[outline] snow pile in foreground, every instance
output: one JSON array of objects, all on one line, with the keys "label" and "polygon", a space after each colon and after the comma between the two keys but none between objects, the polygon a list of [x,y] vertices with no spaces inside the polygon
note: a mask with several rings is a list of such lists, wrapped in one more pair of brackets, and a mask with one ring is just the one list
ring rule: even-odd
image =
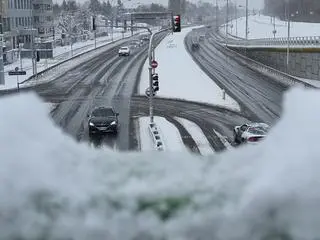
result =
[{"label": "snow pile in foreground", "polygon": [[79,240],[132,239],[168,239],[211,239],[227,240],[240,239],[249,240],[270,239],[278,235],[283,237],[278,239],[314,239],[320,236],[319,179],[320,171],[319,125],[320,119],[320,95],[318,91],[295,89],[285,96],[285,115],[272,130],[265,141],[254,147],[248,146],[224,153],[213,158],[202,158],[185,153],[167,155],[160,153],[156,156],[143,153],[121,154],[106,150],[96,150],[84,144],[80,145],[65,135],[48,120],[47,107],[33,95],[23,95],[1,99],[0,140],[1,151],[0,172],[0,239],[75,239]]}]

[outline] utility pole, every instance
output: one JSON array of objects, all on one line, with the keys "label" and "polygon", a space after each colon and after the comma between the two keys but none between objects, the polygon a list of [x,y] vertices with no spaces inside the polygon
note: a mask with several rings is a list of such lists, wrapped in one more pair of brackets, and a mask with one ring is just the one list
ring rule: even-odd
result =
[{"label": "utility pole", "polygon": [[3,54],[3,34],[2,19],[2,15],[0,15],[0,85],[4,85],[5,84],[4,71]]},{"label": "utility pole", "polygon": [[288,0],[287,5],[287,9],[288,25],[288,29],[287,44],[287,57],[286,62],[287,72],[289,72],[289,68],[290,52],[290,20],[291,22],[290,16],[291,18],[290,9],[290,3]]},{"label": "utility pole", "polygon": [[31,41],[32,57],[33,74],[34,75],[38,74],[37,73],[37,64],[36,55],[35,42],[35,38],[34,31],[35,33],[34,25],[33,8],[33,2],[34,1],[30,0],[31,20]]},{"label": "utility pole", "polygon": [[228,43],[228,28],[229,22],[228,24],[229,18],[229,0],[227,0],[226,16],[226,47]]},{"label": "utility pole", "polygon": [[237,14],[237,5],[235,2],[235,13],[236,27],[236,36],[238,36],[238,27]]},{"label": "utility pole", "polygon": [[248,28],[248,14],[249,16],[248,9],[248,0],[246,0],[246,33],[245,31],[246,44],[248,41],[248,31],[249,33]]},{"label": "utility pole", "polygon": [[216,27],[218,27],[218,0],[216,0],[216,4],[215,2],[216,6],[215,8],[216,18]]}]

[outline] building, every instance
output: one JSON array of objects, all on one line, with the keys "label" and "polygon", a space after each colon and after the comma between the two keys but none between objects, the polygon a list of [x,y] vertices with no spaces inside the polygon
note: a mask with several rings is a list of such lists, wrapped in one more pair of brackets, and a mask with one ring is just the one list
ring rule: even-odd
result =
[{"label": "building", "polygon": [[53,24],[54,23],[53,18],[53,5],[52,0],[32,0],[33,10],[33,27],[37,29],[38,31],[38,36],[43,40],[48,40],[48,39],[53,37],[54,33],[54,29]]},{"label": "building", "polygon": [[6,5],[7,1],[5,0],[0,0],[0,22],[1,26],[0,33],[4,32],[3,31],[3,29],[2,22],[5,17],[6,19],[7,9],[7,3]]},{"label": "building", "polygon": [[6,14],[1,16],[3,24],[3,31],[5,36],[6,46],[7,50],[14,49],[18,48],[20,42],[26,45],[30,45],[32,38],[32,33],[31,29],[34,29],[33,35],[43,40],[53,35],[53,17],[52,0],[0,0],[2,5],[6,4],[6,9],[4,10]]}]

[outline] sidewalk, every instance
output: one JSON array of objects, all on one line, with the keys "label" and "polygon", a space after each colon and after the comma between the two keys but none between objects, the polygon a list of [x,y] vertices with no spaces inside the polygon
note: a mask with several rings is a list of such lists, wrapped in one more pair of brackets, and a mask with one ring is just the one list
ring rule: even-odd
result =
[{"label": "sidewalk", "polygon": [[[72,47],[72,55],[71,52],[71,45],[59,47],[54,48],[53,51],[54,57],[50,59],[44,59],[40,60],[37,64],[37,72],[43,71],[49,67],[57,64],[72,57],[82,53],[87,52],[94,49],[94,40],[87,40],[89,41],[75,43]],[[15,62],[4,66],[5,78],[5,85],[0,85],[0,89],[8,89],[17,87],[17,76],[9,76],[8,72],[13,70],[18,66],[20,70],[20,62],[19,60]],[[18,76],[18,81],[21,82],[33,75],[32,64],[32,59],[22,59],[22,70],[26,71],[27,74],[23,76]],[[102,37],[96,39],[96,45],[97,47],[105,45],[112,42],[112,38],[110,34],[110,36],[106,36]],[[122,39],[122,33],[113,33],[113,41],[117,41],[117,40]],[[131,32],[126,32],[123,37],[127,37],[131,36]],[[145,32],[145,30],[139,30],[134,32],[135,34],[139,32]]]}]

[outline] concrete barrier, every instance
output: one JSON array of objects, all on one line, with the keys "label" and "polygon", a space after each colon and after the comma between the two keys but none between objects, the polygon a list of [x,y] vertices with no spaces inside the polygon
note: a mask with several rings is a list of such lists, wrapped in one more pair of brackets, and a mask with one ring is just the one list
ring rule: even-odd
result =
[{"label": "concrete barrier", "polygon": [[157,123],[151,123],[147,125],[149,126],[148,127],[150,135],[154,143],[154,148],[158,151],[164,151],[165,149],[165,147],[163,141],[162,135],[159,128],[156,124]]},{"label": "concrete barrier", "polygon": [[[257,70],[263,74],[269,76],[283,84],[289,86],[298,86],[296,85],[302,86],[308,88],[314,88],[316,87],[312,85],[302,81],[295,77],[284,72],[283,72],[259,62],[247,57],[240,53],[230,48],[224,48],[228,51],[234,55],[234,54],[238,56],[238,61],[240,61],[244,64],[250,68],[254,70]],[[225,44],[221,42],[217,41],[214,41],[220,45],[220,46],[225,47]]]}]

